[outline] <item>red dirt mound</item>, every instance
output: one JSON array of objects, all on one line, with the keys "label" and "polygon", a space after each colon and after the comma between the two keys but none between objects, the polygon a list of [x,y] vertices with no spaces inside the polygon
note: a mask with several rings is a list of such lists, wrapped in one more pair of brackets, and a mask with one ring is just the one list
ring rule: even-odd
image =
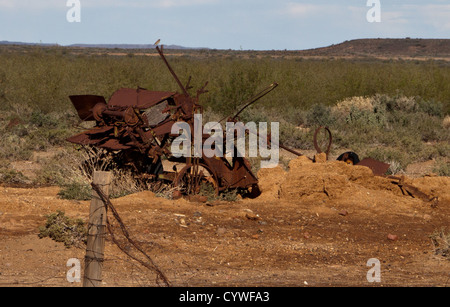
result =
[{"label": "red dirt mound", "polygon": [[[340,161],[328,161],[324,163],[315,163],[306,157],[302,156],[290,161],[288,172],[279,167],[260,170],[258,174],[262,194],[259,199],[306,200],[322,201],[329,200],[340,200],[360,202],[376,198],[392,201],[413,198],[409,195],[405,196],[397,184],[387,177],[374,176],[371,170],[364,166],[353,166]],[[425,177],[414,179],[404,178],[404,182],[411,185],[432,198],[437,196],[440,202],[450,202],[450,177]]]}]

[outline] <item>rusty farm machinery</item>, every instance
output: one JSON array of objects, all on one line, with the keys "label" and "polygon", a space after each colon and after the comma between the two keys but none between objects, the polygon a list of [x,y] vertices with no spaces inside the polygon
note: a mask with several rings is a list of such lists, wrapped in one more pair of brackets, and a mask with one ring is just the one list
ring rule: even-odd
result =
[{"label": "rusty farm machinery", "polygon": [[[227,190],[240,190],[250,196],[259,196],[258,180],[246,158],[235,153],[231,158],[205,155],[202,151],[201,155],[177,156],[171,151],[171,145],[178,134],[174,134],[172,130],[173,125],[179,122],[187,123],[194,130],[194,115],[203,113],[203,108],[199,101],[199,97],[206,92],[208,82],[193,95],[188,94],[190,77],[187,85],[183,85],[164,55],[162,46],[156,46],[156,49],[181,90],[181,92],[167,91],[152,91],[142,88],[122,88],[113,93],[108,102],[103,96],[91,95],[75,95],[69,97],[81,120],[96,122],[93,128],[68,138],[68,142],[103,151],[113,156],[117,166],[129,169],[140,179],[159,183],[166,183],[175,188],[173,196],[198,195],[207,189],[215,195]],[[326,148],[327,157],[331,147],[332,137],[329,128],[319,126],[314,136],[314,145],[318,153],[322,152],[321,147]],[[273,83],[244,103],[242,108],[233,116],[223,118],[230,122],[237,122],[241,112],[277,87],[278,83]],[[277,146],[299,156],[302,154],[280,143],[274,144],[268,136],[266,140],[269,146]],[[163,168],[163,159],[183,167],[179,169],[175,166],[169,171]],[[318,143],[318,133],[325,134],[322,146]],[[201,132],[202,142],[211,136]],[[361,163],[355,160],[351,164]]]}]

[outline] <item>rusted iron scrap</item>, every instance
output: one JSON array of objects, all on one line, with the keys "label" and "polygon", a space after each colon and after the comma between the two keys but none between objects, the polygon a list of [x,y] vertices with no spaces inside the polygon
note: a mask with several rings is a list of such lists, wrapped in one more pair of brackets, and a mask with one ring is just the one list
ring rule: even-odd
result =
[{"label": "rusted iron scrap", "polygon": [[[95,127],[66,139],[76,144],[101,148],[113,153],[119,153],[124,165],[130,166],[134,171],[148,179],[167,181],[177,187],[177,194],[191,195],[200,193],[202,189],[209,190],[216,195],[221,191],[229,189],[243,189],[255,196],[259,194],[258,181],[251,169],[251,165],[247,159],[234,155],[231,162],[224,157],[207,157],[203,152],[201,157],[175,157],[171,151],[171,143],[177,135],[171,135],[171,129],[174,124],[180,121],[188,123],[193,131],[194,123],[194,114],[199,114],[203,112],[202,106],[198,103],[200,95],[207,92],[204,87],[198,90],[196,96],[192,96],[188,93],[189,85],[184,86],[179,79],[164,56],[162,47],[156,46],[157,50],[181,89],[181,93],[169,91],[151,91],[141,88],[134,89],[122,88],[116,91],[106,103],[105,97],[93,95],[83,95],[69,96],[80,118],[85,121],[96,121]],[[162,156],[173,162],[185,165],[181,170],[175,168],[171,171],[165,171],[162,165]],[[275,84],[248,102],[248,106],[275,88]],[[203,140],[208,139],[209,135],[203,134]]]},{"label": "rusted iron scrap", "polygon": [[[206,191],[218,195],[222,190],[239,189],[247,192],[249,196],[259,196],[258,180],[254,173],[248,160],[235,154],[230,162],[226,157],[208,157],[202,152],[201,157],[175,157],[171,151],[172,140],[179,135],[173,135],[171,131],[174,124],[180,121],[187,122],[194,132],[194,114],[203,114],[203,109],[199,102],[199,97],[206,92],[207,81],[192,97],[188,92],[190,80],[184,86],[177,76],[164,55],[162,46],[156,49],[181,90],[181,93],[173,91],[150,91],[140,87],[136,89],[122,88],[113,93],[108,102],[104,97],[95,95],[74,95],[69,97],[81,120],[86,121],[96,121],[93,128],[68,138],[69,142],[80,145],[103,149],[117,157],[119,166],[128,168],[145,180],[164,181],[176,187],[174,196],[189,195],[197,195]],[[326,127],[319,127],[314,133],[314,146],[318,153],[325,152],[328,158],[332,143],[332,132]],[[233,116],[223,118],[230,122],[236,122],[240,113],[279,85],[275,82],[247,101],[241,109]],[[361,161],[357,160],[350,163],[368,166],[377,176],[385,173],[390,165],[371,159]],[[181,169],[174,167],[172,171],[165,171],[162,162],[163,157],[172,162],[184,165]],[[277,146],[298,156],[303,154],[282,144],[277,144]],[[320,130],[325,131],[325,137],[321,144],[317,141]],[[203,142],[211,136],[207,134],[203,134]],[[267,143],[271,146],[271,139],[267,136]],[[349,161],[341,156],[338,160]]]},{"label": "rusted iron scrap", "polygon": [[376,176],[385,176],[390,166],[391,165],[374,159],[369,157],[362,160],[360,160],[357,154],[353,152],[345,152],[338,157],[337,160],[342,161],[348,164],[353,165],[363,166],[367,167],[372,170],[372,173]]}]

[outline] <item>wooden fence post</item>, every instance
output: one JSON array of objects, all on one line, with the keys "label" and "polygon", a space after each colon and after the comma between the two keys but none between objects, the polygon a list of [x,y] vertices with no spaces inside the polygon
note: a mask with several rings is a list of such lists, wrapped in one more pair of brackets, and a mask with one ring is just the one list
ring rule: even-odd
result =
[{"label": "wooden fence post", "polygon": [[[101,286],[102,278],[102,272],[104,256],[104,252],[106,229],[106,207],[97,193],[93,189],[92,198],[90,206],[90,210],[86,251],[85,258],[85,267],[83,281],[83,287],[96,287]],[[111,172],[107,172],[95,171],[93,177],[93,183],[98,186],[105,195],[109,197],[109,187],[112,177]]]}]

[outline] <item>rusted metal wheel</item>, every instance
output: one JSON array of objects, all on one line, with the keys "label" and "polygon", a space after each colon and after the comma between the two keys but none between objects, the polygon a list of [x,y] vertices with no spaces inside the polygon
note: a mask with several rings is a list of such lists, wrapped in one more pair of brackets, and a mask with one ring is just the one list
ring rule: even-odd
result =
[{"label": "rusted metal wheel", "polygon": [[350,165],[355,165],[359,163],[360,162],[359,158],[357,154],[353,152],[346,152],[342,154],[337,158],[338,161],[342,161]]},{"label": "rusted metal wheel", "polygon": [[174,186],[178,188],[181,193],[185,195],[212,194],[215,196],[218,196],[219,190],[218,182],[214,174],[207,165],[203,164],[198,164],[197,170],[192,164],[189,164],[184,167],[181,170],[178,174],[174,182]]}]

